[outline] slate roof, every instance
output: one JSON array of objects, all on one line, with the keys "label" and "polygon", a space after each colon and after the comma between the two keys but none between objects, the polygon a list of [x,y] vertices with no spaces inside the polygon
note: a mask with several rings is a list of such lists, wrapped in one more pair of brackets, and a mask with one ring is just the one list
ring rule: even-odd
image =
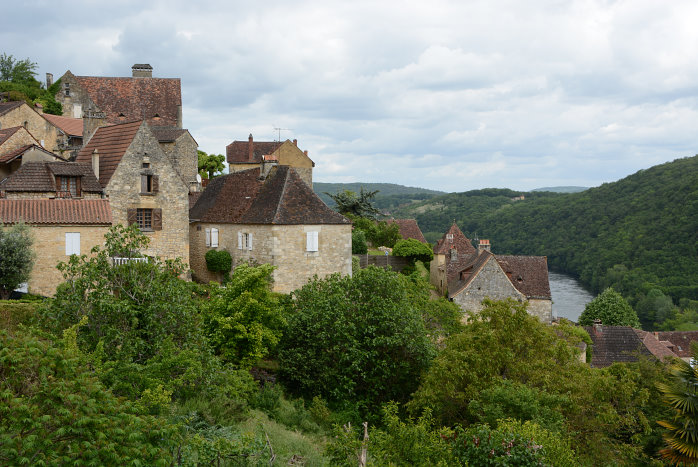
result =
[{"label": "slate roof", "polygon": [[390,224],[394,223],[398,225],[400,235],[405,239],[412,238],[424,243],[428,243],[425,238],[415,219],[391,219],[387,221]]},{"label": "slate roof", "polygon": [[494,255],[497,261],[507,275],[514,286],[529,299],[533,298],[542,299],[551,299],[551,295],[549,283],[547,257],[543,256],[526,256]]},{"label": "slate roof", "polygon": [[0,199],[0,223],[10,224],[22,221],[31,224],[78,225],[112,225],[112,215],[109,201],[105,199],[95,200],[53,199]]},{"label": "slate roof", "polygon": [[26,162],[20,166],[20,168],[12,174],[0,184],[0,190],[11,192],[55,192],[56,188],[54,176],[58,175],[69,176],[76,176],[81,177],[81,189],[85,192],[101,193],[102,189],[93,172],[91,165],[83,164],[72,162]]},{"label": "slate roof", "polygon": [[212,223],[297,225],[306,224],[350,224],[349,220],[328,207],[319,198],[298,175],[295,170],[287,166],[276,166],[265,180],[260,180],[260,168],[251,169],[217,177],[211,181],[190,212],[190,220]]},{"label": "slate roof", "polygon": [[152,126],[151,124],[150,128],[153,134],[159,142],[173,142],[183,134],[187,132],[188,130],[175,127],[163,126]]},{"label": "slate roof", "polygon": [[12,101],[8,102],[0,102],[0,116],[1,116],[19,107],[24,103],[26,102],[23,101]]},{"label": "slate roof", "polygon": [[64,160],[62,157],[43,148],[35,144],[29,144],[31,145],[26,145],[2,155],[0,155],[0,163],[7,163],[21,156],[28,151],[32,149],[36,150],[41,151],[54,157],[59,159]]},{"label": "slate roof", "polygon": [[[462,232],[454,222],[453,224],[443,237],[438,241],[434,249],[434,254],[447,255],[449,254],[451,248],[456,248],[459,255],[464,254],[470,254],[477,253],[477,251],[472,245],[470,241]],[[447,239],[448,235],[454,235],[452,240]]]},{"label": "slate roof", "polygon": [[662,341],[669,341],[673,346],[673,350],[680,358],[691,358],[691,353],[690,346],[691,342],[698,341],[698,331],[670,331],[668,332],[660,332],[656,333],[659,340]]},{"label": "slate roof", "polygon": [[[262,160],[262,155],[270,155],[280,147],[283,143],[279,142],[247,141],[237,141],[237,140],[226,146],[226,159],[228,163],[242,163],[259,164]],[[250,161],[249,154],[251,144],[252,146],[253,157]]]},{"label": "slate roof", "polygon": [[42,116],[49,122],[63,131],[66,135],[74,137],[83,137],[83,120],[80,118],[75,118],[49,114],[43,114]]},{"label": "slate roof", "polygon": [[98,128],[93,136],[88,143],[79,152],[75,162],[90,164],[92,163],[92,155],[94,150],[98,148],[99,158],[99,181],[102,186],[106,187],[126,151],[131,144],[143,121],[135,121],[122,124],[102,127]]},{"label": "slate roof", "polygon": [[633,362],[637,361],[639,355],[652,356],[652,354],[644,344],[633,328],[628,326],[607,326],[600,325],[596,326],[586,326],[584,327],[591,337],[593,345],[591,366],[598,368],[606,367],[616,362]]},{"label": "slate roof", "polygon": [[12,127],[4,129],[0,129],[0,145],[1,145],[5,142],[21,128],[24,128],[20,126],[17,127]]},{"label": "slate roof", "polygon": [[121,123],[125,121],[140,120],[147,120],[155,125],[172,126],[178,126],[179,110],[182,104],[181,95],[181,83],[179,78],[152,78],[75,76],[76,81],[87,93],[100,110],[104,112],[109,123]]}]

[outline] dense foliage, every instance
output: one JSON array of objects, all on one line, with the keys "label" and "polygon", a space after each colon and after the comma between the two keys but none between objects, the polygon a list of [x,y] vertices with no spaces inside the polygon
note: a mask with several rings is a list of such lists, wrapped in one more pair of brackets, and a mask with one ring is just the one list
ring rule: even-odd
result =
[{"label": "dense foliage", "polygon": [[352,254],[366,254],[368,249],[367,244],[366,236],[364,231],[355,228],[352,232]]},{"label": "dense foliage", "polygon": [[0,57],[0,92],[8,93],[9,100],[14,101],[24,100],[30,105],[37,103],[42,104],[45,113],[60,115],[62,114],[62,105],[55,100],[55,94],[60,90],[60,79],[56,82],[48,89],[44,89],[42,83],[36,80],[36,72],[37,64],[29,59],[17,60],[11,55],[4,53]]},{"label": "dense foliage", "polygon": [[230,272],[232,268],[232,257],[228,251],[224,250],[216,250],[212,249],[207,251],[205,255],[206,266],[209,271],[221,273],[225,274]]},{"label": "dense foliage", "polygon": [[396,242],[393,248],[393,255],[408,258],[413,266],[416,261],[420,261],[428,267],[429,262],[433,259],[433,250],[431,245],[423,243],[415,239],[412,238],[408,239],[401,239]]},{"label": "dense foliage", "polygon": [[398,240],[402,238],[399,232],[399,226],[394,223],[388,223],[385,221],[376,221],[372,219],[364,217],[357,217],[350,214],[348,217],[352,220],[354,231],[362,231],[367,241],[374,247],[378,247],[382,246],[392,248]]},{"label": "dense foliage", "polygon": [[27,225],[20,223],[7,228],[0,228],[0,299],[8,299],[11,293],[21,284],[28,281],[35,259],[35,255],[32,249],[33,239],[30,229]]},{"label": "dense foliage", "polygon": [[222,174],[225,169],[224,161],[226,156],[222,155],[208,154],[201,150],[197,150],[198,162],[198,174],[204,179],[210,179]]},{"label": "dense foliage", "polygon": [[630,326],[636,328],[640,328],[640,322],[634,310],[621,295],[611,288],[608,288],[588,303],[579,318],[579,324],[587,326],[593,325],[596,320],[599,320],[602,324],[612,326]]},{"label": "dense foliage", "polygon": [[340,214],[370,219],[375,219],[380,212],[373,204],[373,199],[378,191],[365,191],[362,186],[358,194],[352,191],[346,190],[335,194],[325,193],[332,199],[336,205],[336,209]]}]

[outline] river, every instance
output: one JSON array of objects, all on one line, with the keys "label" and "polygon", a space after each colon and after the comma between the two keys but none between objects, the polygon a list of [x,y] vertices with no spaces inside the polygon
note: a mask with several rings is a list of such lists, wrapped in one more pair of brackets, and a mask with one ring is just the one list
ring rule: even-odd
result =
[{"label": "river", "polygon": [[594,295],[588,291],[573,277],[560,273],[549,271],[549,280],[553,304],[552,311],[554,317],[563,317],[576,322],[584,309],[587,303],[593,299]]}]

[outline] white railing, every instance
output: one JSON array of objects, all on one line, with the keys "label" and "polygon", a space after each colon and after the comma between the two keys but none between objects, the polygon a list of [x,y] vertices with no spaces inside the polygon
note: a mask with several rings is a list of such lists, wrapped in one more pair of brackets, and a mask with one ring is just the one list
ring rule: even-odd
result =
[{"label": "white railing", "polygon": [[128,264],[126,263],[133,262],[147,262],[149,258],[145,257],[112,257],[112,262],[114,266]]}]

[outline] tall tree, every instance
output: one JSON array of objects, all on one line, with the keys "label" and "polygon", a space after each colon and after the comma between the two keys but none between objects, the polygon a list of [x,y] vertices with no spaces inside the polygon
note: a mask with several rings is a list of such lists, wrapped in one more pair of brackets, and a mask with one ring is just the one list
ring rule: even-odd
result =
[{"label": "tall tree", "polygon": [[10,81],[15,83],[32,84],[36,82],[36,72],[37,64],[29,59],[17,60],[11,55],[4,53],[0,57],[0,81]]},{"label": "tall tree", "polygon": [[222,174],[225,168],[224,162],[226,157],[222,155],[208,154],[204,151],[198,150],[198,171],[202,178],[209,179]]},{"label": "tall tree", "polygon": [[8,299],[11,293],[22,283],[28,281],[34,262],[35,255],[32,250],[33,239],[29,227],[20,223],[13,226],[7,229],[0,229],[0,299]]},{"label": "tall tree", "polygon": [[344,215],[348,215],[373,219],[381,212],[373,205],[374,198],[378,191],[365,191],[362,186],[358,195],[355,192],[347,190],[335,194],[325,193],[333,199],[337,205],[337,211]]},{"label": "tall tree", "polygon": [[635,328],[640,328],[640,322],[634,310],[620,294],[611,288],[607,288],[603,292],[590,302],[589,302],[580,316],[579,323],[583,325],[592,325],[598,318],[604,325],[615,326],[631,326]]}]

